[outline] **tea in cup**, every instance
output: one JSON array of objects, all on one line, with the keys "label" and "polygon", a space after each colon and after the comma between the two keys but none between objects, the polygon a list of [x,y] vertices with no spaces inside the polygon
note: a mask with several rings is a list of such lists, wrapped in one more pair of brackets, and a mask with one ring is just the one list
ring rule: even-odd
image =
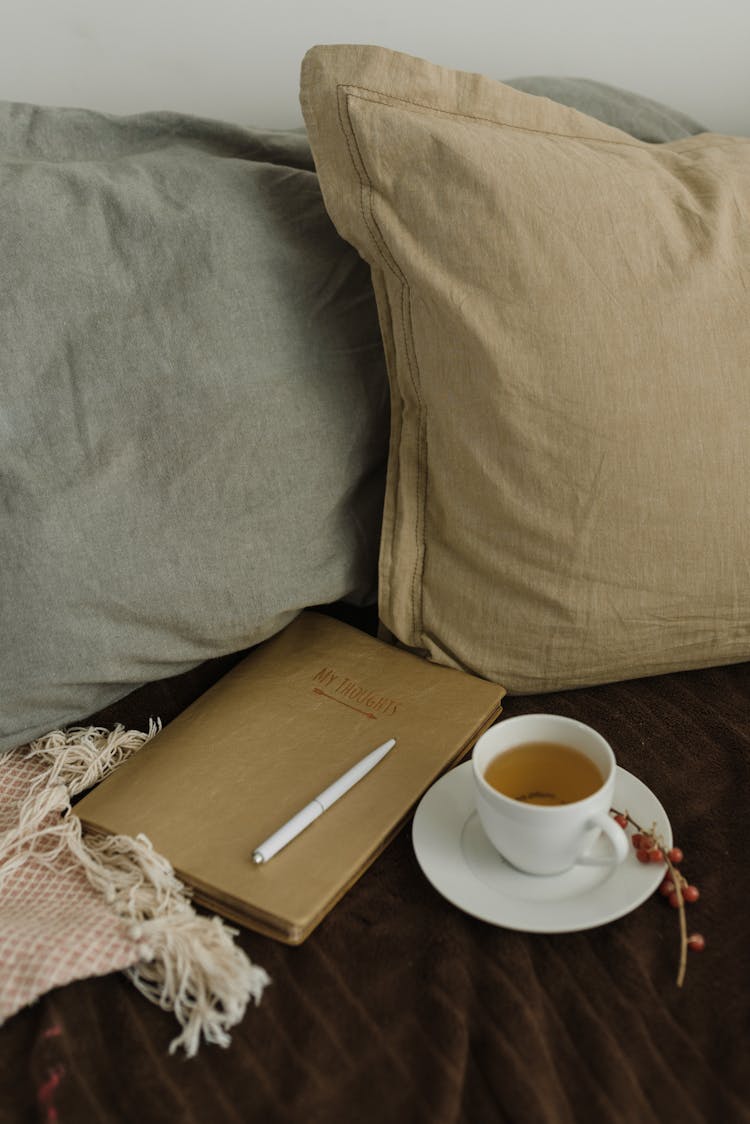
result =
[{"label": "tea in cup", "polygon": [[[552,714],[529,714],[503,720],[480,736],[472,752],[476,807],[484,831],[500,855],[518,869],[530,874],[551,875],[562,873],[575,865],[617,865],[628,855],[627,836],[609,815],[615,787],[616,763],[611,746],[596,730],[574,719]],[[592,848],[602,833],[607,840],[609,853],[592,853]]]}]

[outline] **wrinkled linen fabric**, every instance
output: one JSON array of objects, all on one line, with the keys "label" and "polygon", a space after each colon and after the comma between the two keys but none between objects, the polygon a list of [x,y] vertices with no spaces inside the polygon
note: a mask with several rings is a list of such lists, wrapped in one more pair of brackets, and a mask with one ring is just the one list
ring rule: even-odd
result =
[{"label": "wrinkled linen fabric", "polygon": [[369,269],[337,234],[324,209],[306,138],[300,131],[271,132],[162,112],[119,117],[87,111],[0,102],[0,682],[0,751],[71,723],[142,684],[261,641],[285,626],[302,608],[343,598],[361,603],[374,599],[388,429],[388,389]]},{"label": "wrinkled linen fabric", "polygon": [[533,95],[545,97],[595,118],[640,140],[653,143],[663,143],[707,131],[706,127],[691,116],[664,104],[629,90],[586,78],[544,76],[525,76],[503,80],[508,86]]},{"label": "wrinkled linen fabric", "polygon": [[701,133],[660,144],[645,142],[579,111],[479,75],[449,69],[377,46],[339,45],[311,48],[302,64],[301,100],[326,205],[339,230],[370,263],[381,318],[394,406],[380,557],[379,610],[384,624],[398,641],[436,661],[500,682],[512,693],[553,690],[746,659],[750,656],[750,590],[748,586],[750,462],[750,301],[750,138]]},{"label": "wrinkled linen fabric", "polygon": [[[0,386],[3,395],[0,434],[0,678],[0,751],[78,719],[138,686],[256,642],[278,630],[301,608],[343,597],[360,602],[374,599],[388,438],[388,386],[370,270],[336,233],[324,206],[305,130],[270,131],[164,112],[122,117],[88,111],[0,102]],[[518,88],[572,105],[647,140],[666,140],[703,129],[696,121],[633,93],[582,78],[512,78]]]},{"label": "wrinkled linen fabric", "polygon": [[[89,111],[0,102],[0,387],[2,394],[0,437],[0,751],[82,717],[139,685],[257,642],[284,626],[300,608],[347,596],[354,602],[374,599],[388,438],[388,388],[375,299],[367,267],[337,233],[326,213],[305,130],[269,131],[165,112],[119,117]],[[646,140],[671,140],[704,128],[683,114],[630,92],[586,79],[530,77],[510,80],[521,89],[571,105]]]}]

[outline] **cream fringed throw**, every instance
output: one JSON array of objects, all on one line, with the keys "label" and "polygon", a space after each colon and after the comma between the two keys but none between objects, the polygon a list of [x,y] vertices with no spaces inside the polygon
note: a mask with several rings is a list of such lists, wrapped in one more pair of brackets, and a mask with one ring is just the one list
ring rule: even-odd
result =
[{"label": "cream fringed throw", "polygon": [[183,1030],[170,1045],[170,1053],[182,1046],[189,1057],[197,1053],[201,1037],[225,1047],[231,1041],[227,1030],[242,1020],[250,997],[258,1004],[269,977],[232,940],[236,932],[216,917],[199,916],[190,903],[188,891],[146,837],[83,835],[79,818],[71,811],[71,798],[102,779],[158,732],[159,725],[151,722],[148,733],[92,727],[55,731],[0,758],[0,1023],[50,989],[78,979],[124,970],[136,987],[149,999],[174,1013]]}]

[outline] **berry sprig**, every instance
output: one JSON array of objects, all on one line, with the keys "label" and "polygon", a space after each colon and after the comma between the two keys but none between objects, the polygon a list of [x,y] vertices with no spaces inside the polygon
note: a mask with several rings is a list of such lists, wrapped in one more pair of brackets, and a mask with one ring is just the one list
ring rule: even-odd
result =
[{"label": "berry sprig", "polygon": [[690,883],[678,868],[684,857],[682,850],[675,846],[667,849],[662,837],[657,832],[655,823],[648,832],[636,822],[629,813],[611,809],[614,820],[626,831],[630,824],[635,829],[632,839],[638,861],[644,863],[665,863],[667,871],[659,887],[659,893],[666,898],[671,906],[679,911],[680,941],[680,958],[676,983],[679,988],[683,985],[687,964],[687,950],[703,951],[706,941],[700,933],[687,934],[685,905],[695,903],[701,897],[698,888]]}]

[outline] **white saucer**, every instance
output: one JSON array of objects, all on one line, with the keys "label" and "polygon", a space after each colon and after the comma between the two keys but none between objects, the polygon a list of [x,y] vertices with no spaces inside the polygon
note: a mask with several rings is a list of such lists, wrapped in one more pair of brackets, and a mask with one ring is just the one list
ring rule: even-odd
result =
[{"label": "white saucer", "polygon": [[[614,867],[577,866],[562,875],[542,877],[522,873],[504,861],[487,839],[475,810],[471,760],[442,776],[425,794],[417,807],[411,831],[415,854],[425,876],[448,901],[477,918],[510,929],[528,932],[555,933],[578,931],[606,924],[632,911],[654,892],[666,873],[664,864],[640,864],[632,847],[626,861]],[[646,785],[618,766],[613,805],[619,810],[626,811],[643,827],[650,830],[654,822],[667,847],[672,845],[671,827],[664,808]]]}]

